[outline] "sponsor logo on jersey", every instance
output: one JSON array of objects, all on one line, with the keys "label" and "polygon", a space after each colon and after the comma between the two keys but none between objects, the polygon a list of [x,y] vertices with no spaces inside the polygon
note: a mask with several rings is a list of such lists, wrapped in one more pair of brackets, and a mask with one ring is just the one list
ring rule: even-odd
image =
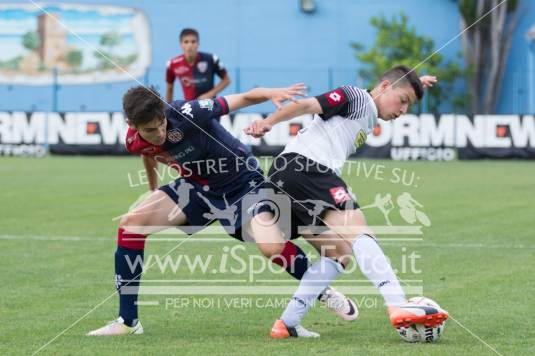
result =
[{"label": "sponsor logo on jersey", "polygon": [[329,97],[335,102],[339,102],[341,100],[341,96],[337,92],[333,92],[329,94]]},{"label": "sponsor logo on jersey", "polygon": [[344,187],[335,187],[330,189],[329,190],[331,195],[336,204],[340,204],[351,199],[351,197],[347,191]]},{"label": "sponsor logo on jersey", "polygon": [[170,165],[173,161],[173,157],[168,153],[166,152],[162,152],[154,156],[154,159],[161,163]]},{"label": "sponsor logo on jersey", "polygon": [[197,64],[197,69],[202,73],[203,73],[207,70],[208,66],[208,63],[206,61],[202,61]]},{"label": "sponsor logo on jersey", "polygon": [[210,111],[214,110],[213,109],[214,103],[212,99],[201,99],[203,100],[199,100],[198,103],[201,109],[206,109]]},{"label": "sponsor logo on jersey", "polygon": [[367,136],[365,132],[361,129],[356,136],[354,143],[355,147],[357,147],[357,148],[361,146],[366,142],[367,138]]},{"label": "sponsor logo on jersey", "polygon": [[192,146],[188,146],[190,147],[186,147],[183,151],[179,152],[176,152],[171,156],[175,159],[180,159],[184,158],[191,153],[195,151],[195,148]]},{"label": "sponsor logo on jersey", "polygon": [[189,69],[185,66],[180,66],[175,69],[176,76],[180,76],[188,72]]},{"label": "sponsor logo on jersey", "polygon": [[191,86],[193,81],[192,80],[191,78],[187,77],[183,77],[182,76],[181,81],[183,85],[183,86],[187,87]]},{"label": "sponsor logo on jersey", "polygon": [[184,115],[186,115],[192,118],[193,118],[192,109],[192,108],[190,103],[186,103],[181,107],[181,111],[180,112]]},{"label": "sponsor logo on jersey", "polygon": [[176,143],[180,142],[183,138],[184,137],[182,131],[176,128],[172,129],[167,132],[167,140],[172,143]]},{"label": "sponsor logo on jersey", "polygon": [[330,105],[331,106],[335,106],[344,102],[345,100],[345,96],[342,90],[341,89],[337,89],[327,94],[326,95],[328,101]]}]

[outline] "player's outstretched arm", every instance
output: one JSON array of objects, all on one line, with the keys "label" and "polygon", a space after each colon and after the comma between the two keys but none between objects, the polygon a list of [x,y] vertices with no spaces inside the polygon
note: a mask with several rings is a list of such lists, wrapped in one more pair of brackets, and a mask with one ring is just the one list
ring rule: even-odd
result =
[{"label": "player's outstretched arm", "polygon": [[166,99],[168,103],[171,103],[173,100],[173,83],[166,83]]},{"label": "player's outstretched arm", "polygon": [[306,114],[322,114],[323,112],[321,105],[316,98],[312,97],[312,98],[301,99],[284,107],[268,116],[266,119],[257,120],[243,130],[247,134],[257,138],[262,136],[271,130],[272,126],[280,122],[289,120],[296,117]]},{"label": "player's outstretched arm", "polygon": [[282,103],[286,101],[295,101],[294,96],[304,96],[305,85],[301,83],[285,88],[255,88],[245,93],[224,96],[228,104],[230,113],[241,108],[261,103],[266,101],[271,100],[278,109],[282,108]]},{"label": "player's outstretched arm", "polygon": [[151,191],[155,191],[158,187],[158,176],[157,172],[158,166],[158,161],[156,161],[153,157],[147,156],[142,156],[143,163],[147,174],[147,178],[150,192]]},{"label": "player's outstretched arm", "polygon": [[438,81],[436,76],[426,75],[424,75],[419,78],[424,88],[428,88],[433,87],[433,85],[437,83]]}]

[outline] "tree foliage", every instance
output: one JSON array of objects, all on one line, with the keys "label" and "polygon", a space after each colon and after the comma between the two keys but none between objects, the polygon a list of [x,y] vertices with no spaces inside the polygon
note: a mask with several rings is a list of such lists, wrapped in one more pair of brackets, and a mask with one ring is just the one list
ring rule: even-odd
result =
[{"label": "tree foliage", "polygon": [[97,68],[101,70],[107,70],[115,68],[115,65],[110,61],[117,62],[120,57],[116,56],[114,52],[114,48],[121,44],[122,40],[122,36],[116,32],[112,31],[103,34],[100,39],[100,45],[106,48],[97,50],[99,51],[94,51],[94,55],[98,60]]},{"label": "tree foliage", "polygon": [[502,84],[513,33],[517,26],[520,14],[520,0],[510,0],[502,4],[497,0],[460,0],[458,5],[461,16],[461,28],[462,32],[461,39],[465,64],[472,74],[468,79],[468,87],[471,99],[470,107],[471,113],[491,113],[495,112]]},{"label": "tree foliage", "polygon": [[77,49],[73,49],[68,52],[66,56],[66,61],[68,65],[74,68],[77,68],[81,66],[83,59],[83,55],[82,51]]},{"label": "tree foliage", "polygon": [[408,18],[403,12],[390,18],[383,16],[372,17],[370,23],[378,31],[373,47],[366,51],[362,45],[358,43],[350,44],[355,50],[357,59],[368,66],[359,71],[360,76],[370,85],[374,84],[384,71],[398,65],[403,64],[415,69],[420,75],[425,74],[436,75],[439,80],[439,84],[430,89],[428,95],[429,111],[438,113],[444,104],[450,104],[454,110],[462,110],[467,106],[468,102],[466,95],[458,96],[452,96],[456,82],[467,74],[455,61],[446,62],[440,53],[432,54],[435,50],[434,40],[429,37],[418,34],[414,26],[410,26]]},{"label": "tree foliage", "polygon": [[122,39],[120,35],[116,32],[109,32],[102,35],[100,41],[100,45],[110,48],[112,48],[120,44]]},{"label": "tree foliage", "polygon": [[40,45],[40,42],[38,34],[34,31],[30,31],[25,33],[22,37],[22,43],[25,48],[31,51],[34,51],[38,49]]}]

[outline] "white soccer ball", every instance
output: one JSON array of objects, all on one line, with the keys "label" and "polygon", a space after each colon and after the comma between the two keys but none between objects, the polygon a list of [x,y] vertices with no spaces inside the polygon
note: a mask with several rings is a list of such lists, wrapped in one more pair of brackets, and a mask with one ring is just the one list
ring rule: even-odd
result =
[{"label": "white soccer ball", "polygon": [[[434,327],[427,327],[422,324],[413,324],[408,327],[402,327],[397,329],[398,334],[403,340],[411,343],[420,342],[429,343],[438,341],[443,333],[445,325],[445,321],[439,325]],[[409,303],[412,303],[436,308],[440,310],[444,310],[436,302],[428,298],[424,297],[413,297],[408,300]]]},{"label": "white soccer ball", "polygon": [[419,297],[413,297],[408,300],[409,303],[419,304],[420,305],[433,307],[438,309],[442,310],[442,309],[438,303],[437,303],[433,300],[429,298],[421,296],[417,296]]}]

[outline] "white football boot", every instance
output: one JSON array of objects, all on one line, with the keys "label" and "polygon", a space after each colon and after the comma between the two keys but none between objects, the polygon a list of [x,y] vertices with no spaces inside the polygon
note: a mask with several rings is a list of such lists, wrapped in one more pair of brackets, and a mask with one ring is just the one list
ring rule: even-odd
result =
[{"label": "white football boot", "polygon": [[359,312],[356,304],[352,300],[341,293],[337,291],[331,287],[327,287],[323,292],[319,301],[323,304],[328,308],[336,313],[342,320],[347,321],[352,321],[358,319]]},{"label": "white football boot", "polygon": [[95,330],[91,331],[85,335],[90,336],[115,336],[124,335],[139,334],[143,334],[143,328],[139,320],[137,322],[133,327],[130,327],[125,324],[123,319],[124,318],[120,317],[115,320],[111,321],[105,326]]}]

